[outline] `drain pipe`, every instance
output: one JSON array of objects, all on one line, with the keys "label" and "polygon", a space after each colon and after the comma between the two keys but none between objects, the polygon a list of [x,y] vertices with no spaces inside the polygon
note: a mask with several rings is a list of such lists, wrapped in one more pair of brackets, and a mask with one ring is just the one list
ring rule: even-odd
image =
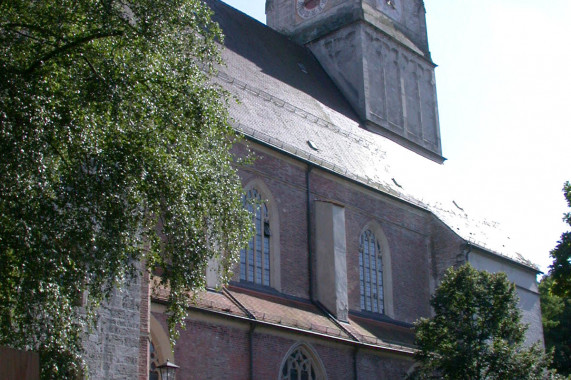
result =
[{"label": "drain pipe", "polygon": [[465,245],[465,257],[466,263],[469,263],[469,256],[472,251],[472,246],[468,241]]},{"label": "drain pipe", "polygon": [[253,339],[254,331],[256,327],[256,319],[254,315],[241,303],[239,301],[229,290],[224,287],[222,289],[222,293],[232,301],[241,311],[245,313],[248,319],[250,320],[248,336],[249,348],[249,379],[253,380],[254,376],[254,360],[253,343]]},{"label": "drain pipe", "polygon": [[313,168],[313,164],[307,163],[306,178],[306,213],[307,235],[307,241],[308,263],[308,280],[310,300],[314,302],[313,286],[312,281],[313,273],[312,269],[313,265],[312,260],[312,254],[311,243],[312,239],[311,228],[311,209],[310,178],[310,174]]},{"label": "drain pipe", "polygon": [[358,375],[358,364],[357,362],[358,358],[359,346],[355,346],[355,348],[353,352],[353,361],[354,379],[357,380],[358,380],[359,376]]},{"label": "drain pipe", "polygon": [[254,322],[250,322],[249,335],[249,366],[250,380],[254,380],[254,359],[253,336],[256,325]]}]

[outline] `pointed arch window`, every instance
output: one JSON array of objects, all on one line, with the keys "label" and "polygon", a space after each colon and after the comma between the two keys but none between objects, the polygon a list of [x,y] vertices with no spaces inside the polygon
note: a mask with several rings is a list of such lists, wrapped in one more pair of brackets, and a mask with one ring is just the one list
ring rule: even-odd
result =
[{"label": "pointed arch window", "polygon": [[299,345],[292,351],[282,365],[280,373],[280,380],[321,380],[325,379],[324,372],[322,367],[307,348],[303,345]]},{"label": "pointed arch window", "polygon": [[241,250],[240,257],[240,280],[262,285],[266,286],[270,286],[270,243],[271,235],[268,208],[257,189],[253,188],[246,193],[244,200],[245,206],[251,214],[255,233],[248,245],[247,249]]},{"label": "pointed arch window", "polygon": [[378,313],[384,313],[383,278],[383,270],[382,255],[379,243],[374,234],[371,230],[367,230],[361,234],[360,241],[359,269],[360,273],[360,304],[362,310]]}]

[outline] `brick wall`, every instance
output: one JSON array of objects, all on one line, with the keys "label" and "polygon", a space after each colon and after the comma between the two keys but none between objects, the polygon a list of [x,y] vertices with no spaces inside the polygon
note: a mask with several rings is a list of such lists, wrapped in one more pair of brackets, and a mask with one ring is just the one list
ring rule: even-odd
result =
[{"label": "brick wall", "polygon": [[[210,320],[202,318],[198,319],[188,318],[185,330],[181,331],[180,337],[175,348],[175,363],[180,366],[177,372],[177,380],[184,380],[198,379],[202,380],[211,379],[249,379],[249,353],[248,324],[232,323],[228,320]],[[154,313],[154,315],[166,329],[165,315]]]},{"label": "brick wall", "polygon": [[408,358],[405,359],[387,355],[380,357],[373,352],[368,350],[360,350],[357,356],[358,374],[358,380],[379,379],[403,379],[413,364],[413,362]]},{"label": "brick wall", "polygon": [[[379,193],[367,190],[362,187],[328,174],[319,169],[313,169],[310,174],[311,200],[311,214],[314,218],[314,199],[323,199],[332,200],[345,206],[346,220],[348,293],[350,310],[360,310],[358,253],[360,234],[368,222],[377,222],[383,230],[390,246],[392,270],[395,318],[411,323],[421,316],[428,316],[430,312],[428,301],[430,296],[431,259],[429,242],[432,216],[427,212],[410,206]],[[263,181],[270,191],[277,204],[279,216],[281,248],[280,252],[282,293],[309,299],[306,209],[306,165],[263,148],[255,148],[256,160],[252,167],[242,168],[240,172],[244,186],[256,178]],[[243,154],[243,146],[235,148],[238,154]],[[312,235],[316,230],[312,225]]]},{"label": "brick wall", "polygon": [[374,222],[380,226],[386,237],[390,249],[394,308],[394,315],[396,319],[407,322],[414,322],[418,317],[430,315],[428,300],[430,296],[429,281],[430,274],[429,253],[427,241],[430,232],[429,225],[431,215],[424,211],[414,208],[383,195],[363,188],[316,170],[311,177],[312,192],[315,198],[335,200],[345,206],[347,242],[347,266],[349,306],[353,310],[360,310],[359,269],[359,254],[360,234],[369,223]]},{"label": "brick wall", "polygon": [[[380,226],[386,238],[391,258],[394,316],[398,321],[413,322],[420,317],[430,315],[429,297],[435,283],[445,267],[455,263],[463,242],[457,236],[428,212],[329,174],[314,168],[310,173],[311,213],[313,218],[315,200],[331,200],[344,206],[346,219],[348,294],[350,309],[359,311],[360,307],[359,282],[359,240],[361,232],[371,221]],[[360,379],[401,379],[413,363],[409,356],[390,355],[381,350],[367,349],[356,350],[354,345],[297,333],[279,328],[256,327],[252,334],[250,322],[205,312],[193,311],[175,349],[175,363],[180,366],[177,379],[250,379],[250,349],[253,354],[254,379],[268,379],[277,378],[284,358],[293,345],[301,341],[310,344],[325,368],[328,379],[353,379],[355,375],[355,359]],[[244,186],[255,180],[262,181],[273,199],[272,211],[278,213],[279,226],[271,225],[272,231],[279,227],[281,290],[284,294],[309,299],[309,278],[306,209],[306,168],[304,164],[265,148],[255,147],[256,160],[252,166],[239,169]],[[165,316],[160,313],[152,313],[165,326]],[[236,154],[243,154],[244,146],[236,146]],[[311,220],[311,233],[315,234],[314,220]],[[233,280],[239,281],[239,267]]]},{"label": "brick wall", "polygon": [[[347,218],[347,253],[349,301],[351,310],[360,310],[359,267],[359,256],[360,234],[368,223],[375,221],[380,225],[388,241],[391,259],[394,312],[395,319],[411,323],[421,316],[427,316],[429,312],[428,300],[430,296],[428,281],[430,273],[425,226],[428,215],[423,216],[424,224],[418,222],[419,216],[411,212],[407,212],[406,207],[400,210],[401,217],[397,220],[393,215],[399,213],[398,208],[380,199],[373,201],[368,199],[367,208],[349,207],[346,212]],[[420,226],[417,230],[407,227],[412,224]],[[369,198],[364,194],[362,199]]]},{"label": "brick wall", "polygon": [[[308,272],[306,206],[305,170],[304,166],[287,159],[279,158],[262,150],[256,150],[256,160],[253,166],[240,171],[243,185],[246,185],[255,179],[261,180],[269,190],[276,203],[274,210],[279,210],[281,284],[282,293],[298,297],[309,298],[309,276]],[[234,270],[236,275],[233,280],[239,280],[239,267]],[[275,226],[270,227],[275,230]]]},{"label": "brick wall", "polygon": [[[252,380],[277,379],[282,365],[292,347],[300,343],[307,345],[317,357],[316,363],[323,364],[328,380],[348,380],[355,379],[354,361],[356,357],[359,368],[359,379],[400,379],[412,364],[410,357],[387,354],[379,350],[369,349],[356,351],[352,344],[339,343],[329,339],[306,335],[291,331],[258,325],[252,332],[253,373]],[[215,379],[243,380],[250,379],[249,371],[250,365],[250,324],[246,321],[239,321],[204,312],[191,312],[187,322],[187,328],[183,331],[175,349],[175,361],[180,367],[177,373],[177,379],[182,380]],[[152,313],[165,328],[165,316],[160,313]]]},{"label": "brick wall", "polygon": [[460,238],[447,226],[442,222],[434,218],[431,224],[432,233],[431,234],[431,248],[433,272],[434,280],[437,287],[447,269],[452,266],[464,264],[465,260],[464,246],[465,242]]},{"label": "brick wall", "polygon": [[330,344],[315,342],[311,345],[315,350],[324,366],[326,371],[328,380],[337,380],[354,379],[354,348],[348,345]]},{"label": "brick wall", "polygon": [[254,379],[276,379],[280,373],[281,367],[292,347],[300,343],[305,344],[316,354],[317,358],[316,362],[323,364],[328,380],[346,380],[354,378],[353,355],[353,347],[349,345],[345,345],[319,340],[315,338],[293,333],[283,333],[273,334],[266,329],[261,329],[261,332],[256,331],[254,335],[254,365],[255,375]]}]

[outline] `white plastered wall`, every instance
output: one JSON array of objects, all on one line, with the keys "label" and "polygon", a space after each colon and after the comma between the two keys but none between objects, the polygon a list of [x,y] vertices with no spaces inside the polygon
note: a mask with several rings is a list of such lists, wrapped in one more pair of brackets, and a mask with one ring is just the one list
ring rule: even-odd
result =
[{"label": "white plastered wall", "polygon": [[514,282],[520,299],[519,306],[522,311],[522,322],[529,326],[527,331],[525,345],[531,345],[539,340],[543,345],[543,332],[541,320],[541,313],[539,295],[536,277],[538,273],[530,268],[495,255],[478,250],[472,250],[468,256],[468,260],[475,269],[487,271],[493,273],[502,272],[506,273],[510,281]]}]

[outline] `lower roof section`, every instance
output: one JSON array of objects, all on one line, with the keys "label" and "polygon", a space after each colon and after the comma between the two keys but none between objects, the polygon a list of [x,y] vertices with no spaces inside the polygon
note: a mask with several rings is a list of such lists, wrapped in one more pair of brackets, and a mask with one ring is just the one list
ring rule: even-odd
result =
[{"label": "lower roof section", "polygon": [[[318,304],[311,301],[278,294],[274,294],[234,285],[230,285],[220,291],[208,290],[196,294],[194,302],[190,309],[214,313],[233,319],[302,333],[352,344],[410,355],[414,354],[414,334],[412,326],[385,318],[381,316],[377,319],[368,318],[357,312],[350,314],[348,322],[339,322]],[[167,292],[154,292],[153,301],[159,303],[165,303]]]}]

